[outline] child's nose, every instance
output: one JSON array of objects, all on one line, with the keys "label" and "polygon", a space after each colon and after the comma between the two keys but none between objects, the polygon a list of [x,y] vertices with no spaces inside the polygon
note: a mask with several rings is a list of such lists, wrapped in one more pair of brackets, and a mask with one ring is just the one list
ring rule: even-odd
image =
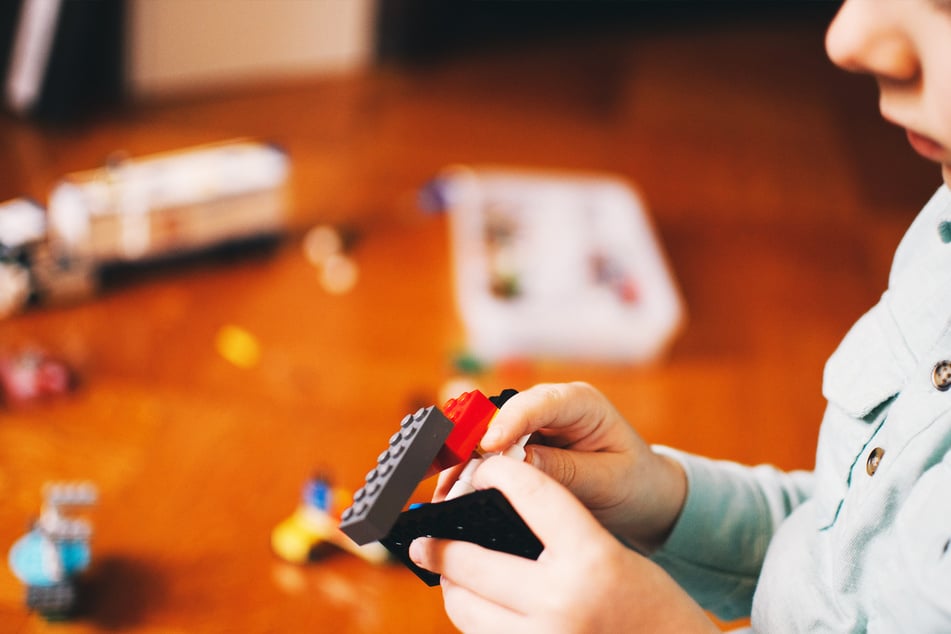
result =
[{"label": "child's nose", "polygon": [[835,17],[826,34],[826,48],[828,56],[837,65],[848,71],[872,74],[881,79],[893,81],[913,81],[920,72],[919,61],[914,47],[896,19],[894,14],[903,0],[872,2],[865,0],[846,0]]}]

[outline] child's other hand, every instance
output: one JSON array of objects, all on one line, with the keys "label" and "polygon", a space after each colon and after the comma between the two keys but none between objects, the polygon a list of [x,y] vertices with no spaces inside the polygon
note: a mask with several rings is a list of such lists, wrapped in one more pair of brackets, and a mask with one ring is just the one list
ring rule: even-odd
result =
[{"label": "child's other hand", "polygon": [[[686,494],[686,477],[680,465],[670,458],[655,454],[606,398],[593,387],[585,383],[538,385],[513,396],[496,415],[481,444],[486,451],[502,451],[526,434],[533,433],[533,439],[526,447],[526,461],[567,487],[610,531],[646,552],[659,547],[666,538],[681,510]],[[435,496],[437,501],[443,498],[459,474],[460,467],[441,473]]]},{"label": "child's other hand", "polygon": [[485,460],[473,473],[473,484],[478,488],[499,488],[546,547],[536,561],[489,550],[467,542],[419,538],[412,543],[409,554],[418,565],[443,575],[441,583],[446,611],[455,625],[465,632],[690,632],[718,631],[704,613],[668,575],[649,560],[627,548],[603,528],[569,491],[541,472],[510,458],[495,457]]}]

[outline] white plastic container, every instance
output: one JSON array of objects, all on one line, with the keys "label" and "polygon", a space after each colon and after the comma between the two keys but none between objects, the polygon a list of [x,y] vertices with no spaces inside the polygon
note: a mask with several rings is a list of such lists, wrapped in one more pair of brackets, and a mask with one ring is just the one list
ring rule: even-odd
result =
[{"label": "white plastic container", "polygon": [[446,170],[434,180],[431,191],[449,211],[456,297],[471,354],[487,362],[516,358],[543,358],[640,363],[650,361],[663,352],[684,322],[684,306],[642,202],[633,187],[619,178],[597,175],[522,171],[516,169],[455,167]]}]

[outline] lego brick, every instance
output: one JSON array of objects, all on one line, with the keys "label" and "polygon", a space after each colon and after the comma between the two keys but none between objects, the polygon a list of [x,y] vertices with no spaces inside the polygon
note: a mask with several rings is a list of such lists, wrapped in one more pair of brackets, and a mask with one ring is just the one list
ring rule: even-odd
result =
[{"label": "lego brick", "polygon": [[430,406],[405,417],[401,422],[400,428],[390,439],[388,447],[380,454],[376,466],[367,474],[365,485],[354,494],[354,502],[341,516],[340,529],[359,545],[382,539],[388,533],[452,430],[454,424],[437,408]]},{"label": "lego brick", "polygon": [[511,388],[506,388],[496,396],[489,397],[489,401],[493,403],[497,408],[501,409],[504,404],[512,397],[518,393],[518,390]]},{"label": "lego brick", "polygon": [[424,536],[465,541],[498,551],[536,560],[545,547],[498,489],[484,489],[448,501],[421,505],[401,513],[391,531],[381,542],[397,558],[429,586],[436,586],[439,582],[439,575],[419,567],[408,556],[409,545],[415,538]]},{"label": "lego brick", "polygon": [[443,408],[444,414],[454,423],[454,427],[431,467],[433,474],[468,460],[483,436],[492,418],[499,409],[479,390],[474,390],[447,401]]}]

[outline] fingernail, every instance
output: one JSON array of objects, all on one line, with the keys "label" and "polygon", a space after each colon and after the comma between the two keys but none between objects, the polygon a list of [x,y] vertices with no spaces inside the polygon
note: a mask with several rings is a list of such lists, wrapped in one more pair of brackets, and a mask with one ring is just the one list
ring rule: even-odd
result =
[{"label": "fingernail", "polygon": [[536,468],[542,469],[541,461],[537,453],[532,446],[528,446],[525,450],[527,455],[522,459],[526,462]]},{"label": "fingernail", "polygon": [[418,565],[421,563],[423,546],[421,542],[421,538],[417,538],[411,542],[408,550],[408,554],[411,560]]},{"label": "fingernail", "polygon": [[496,428],[490,427],[486,432],[483,437],[480,444],[484,447],[488,444],[490,446],[497,442],[501,436],[502,431]]}]

